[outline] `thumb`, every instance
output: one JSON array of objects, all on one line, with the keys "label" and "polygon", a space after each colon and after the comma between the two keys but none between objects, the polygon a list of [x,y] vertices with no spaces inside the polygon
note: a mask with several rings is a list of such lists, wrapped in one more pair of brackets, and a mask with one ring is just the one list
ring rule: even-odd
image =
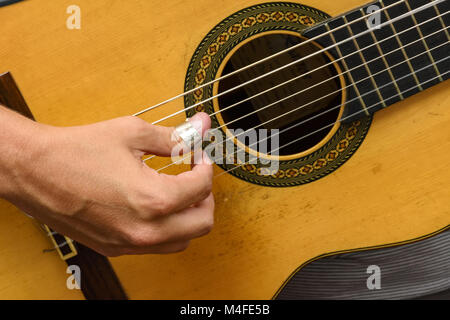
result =
[{"label": "thumb", "polygon": [[[144,129],[137,140],[137,149],[138,149],[147,153],[159,156],[171,156],[172,150],[180,144],[180,141],[174,133],[176,128],[172,127],[165,127],[146,123]],[[192,125],[201,135],[202,138],[211,125],[211,121],[209,115],[205,113],[198,113],[188,120]]]}]

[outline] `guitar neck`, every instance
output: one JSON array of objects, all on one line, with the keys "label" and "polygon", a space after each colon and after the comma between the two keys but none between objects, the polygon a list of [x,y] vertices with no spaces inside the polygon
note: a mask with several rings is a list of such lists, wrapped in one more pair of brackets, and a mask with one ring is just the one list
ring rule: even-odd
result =
[{"label": "guitar neck", "polygon": [[450,23],[449,1],[409,0],[380,0],[358,8],[306,30],[304,35],[309,38],[317,37],[317,42],[326,48],[331,47],[330,51],[337,59],[343,71],[347,87],[347,103],[342,121],[352,121],[362,116],[371,114],[448,79],[450,68],[449,54],[450,50],[448,27]]}]

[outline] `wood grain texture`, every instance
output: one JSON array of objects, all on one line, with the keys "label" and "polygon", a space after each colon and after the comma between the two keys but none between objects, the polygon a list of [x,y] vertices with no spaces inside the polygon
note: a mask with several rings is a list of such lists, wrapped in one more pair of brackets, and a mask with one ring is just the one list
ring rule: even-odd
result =
[{"label": "wood grain texture", "polygon": [[44,251],[52,249],[52,245],[42,232],[35,226],[32,220],[6,201],[0,200],[0,299],[84,299],[83,295],[80,290],[67,290],[66,281],[69,276],[66,272],[67,264],[61,260],[55,251]]},{"label": "wood grain texture", "polygon": [[[449,83],[443,83],[378,113],[363,145],[345,165],[327,177],[307,185],[285,189],[276,189],[252,185],[225,174],[215,181],[214,190],[217,204],[215,230],[207,237],[194,241],[185,253],[165,256],[136,256],[115,258],[111,260],[130,298],[140,299],[189,298],[271,298],[286,278],[302,263],[323,253],[353,248],[378,245],[412,239],[438,230],[449,224],[450,170],[450,112]],[[82,30],[65,29],[65,8],[73,2],[62,0],[33,0],[2,8],[0,14],[2,29],[0,36],[0,68],[13,72],[38,121],[55,125],[79,125],[130,114],[181,92],[188,63],[196,47],[212,27],[231,14],[258,1],[246,0],[151,1],[147,0],[114,1],[110,0],[76,1],[82,9]],[[65,277],[63,263],[42,259],[33,235],[18,227],[27,223],[6,203],[2,203],[0,221],[0,257],[12,245],[28,249],[25,254],[0,260],[0,270],[6,270],[32,258],[52,269],[52,280],[41,270],[39,281],[31,282],[26,269],[17,269],[16,278],[28,279],[19,289],[13,288],[16,281],[3,274],[0,289],[0,297],[80,297],[62,289],[58,277]],[[306,0],[302,2],[334,15],[365,3],[361,0],[325,1]],[[157,119],[182,108],[182,100],[142,117],[148,121]],[[13,228],[20,229],[24,238],[18,243],[7,230]],[[169,161],[159,159],[149,163],[157,169]],[[163,123],[169,125],[179,124],[181,116]],[[175,168],[172,173],[184,168]]]}]

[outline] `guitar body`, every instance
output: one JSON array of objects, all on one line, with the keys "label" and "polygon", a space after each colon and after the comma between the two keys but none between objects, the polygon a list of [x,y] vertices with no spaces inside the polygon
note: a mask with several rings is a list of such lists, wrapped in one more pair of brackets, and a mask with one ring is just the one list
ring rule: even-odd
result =
[{"label": "guitar body", "polygon": [[[110,260],[129,297],[133,299],[271,299],[296,269],[322,254],[396,244],[433,234],[448,227],[450,220],[449,200],[450,196],[450,111],[449,82],[444,82],[375,114],[358,146],[347,161],[321,179],[288,187],[274,187],[253,183],[231,174],[224,174],[215,179],[216,219],[214,230],[206,237],[193,241],[187,251],[173,255],[151,255],[118,257]],[[15,78],[37,121],[60,126],[81,125],[131,114],[183,91],[187,71],[195,51],[204,38],[220,21],[245,8],[261,2],[252,0],[143,1],[77,0],[82,13],[81,30],[66,29],[66,7],[72,3],[61,0],[54,1],[34,0],[20,3],[0,9],[0,71],[11,71]],[[78,299],[83,297],[79,291],[66,289],[66,266],[54,252],[42,252],[52,245],[32,224],[31,220],[8,203],[0,201],[0,298],[35,298]],[[321,10],[333,16],[364,4],[362,0],[323,1],[303,0],[302,4]],[[148,121],[154,121],[183,108],[182,99],[141,116]],[[170,160],[157,158],[148,163],[158,169]],[[161,124],[177,125],[186,117],[182,114]],[[182,172],[186,166],[172,166],[166,173]],[[215,166],[216,175],[222,173],[222,168]]]}]

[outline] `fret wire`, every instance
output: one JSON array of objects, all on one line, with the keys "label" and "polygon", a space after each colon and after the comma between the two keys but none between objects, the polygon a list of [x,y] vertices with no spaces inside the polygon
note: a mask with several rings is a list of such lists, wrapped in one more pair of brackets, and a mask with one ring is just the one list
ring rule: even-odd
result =
[{"label": "fret wire", "polygon": [[[311,42],[317,38],[317,37],[309,39],[304,42],[286,49],[267,57],[246,66],[242,68],[222,76],[209,82],[202,84],[195,88],[191,89],[171,98],[135,113],[133,116],[138,116],[149,111],[166,104],[179,98],[183,97],[196,91],[197,90],[213,84],[219,81],[252,67],[258,64],[273,58],[277,56],[285,53],[307,43]],[[374,12],[380,12],[385,9],[391,7],[396,6],[406,0],[401,0],[388,6],[384,9],[379,9]],[[432,0],[439,3],[445,0]],[[344,26],[340,27],[343,28]]]},{"label": "fret wire", "polygon": [[58,248],[61,248],[67,245],[68,245],[67,241],[66,241],[62,242],[62,243],[57,245]]},{"label": "fret wire", "polygon": [[447,39],[450,40],[450,36],[448,30],[447,30],[443,19],[441,15],[440,11],[437,6],[437,5],[432,6],[434,7],[435,11],[437,14],[441,23],[441,24],[443,27],[447,36]]},{"label": "fret wire", "polygon": [[[398,93],[401,100],[405,99],[404,98],[402,93],[395,78],[383,52],[375,35],[372,29],[371,30],[369,34],[370,34],[379,52],[386,67],[386,69]],[[365,17],[366,15],[363,9],[361,8],[360,10]]]},{"label": "fret wire", "polygon": [[[402,52],[406,59],[407,57],[407,56],[406,52],[403,47],[403,43],[398,36],[398,32],[397,32],[396,28],[392,22],[390,25],[390,26],[400,47],[402,47]],[[418,88],[421,92],[423,89],[423,88],[417,76],[414,72],[414,70],[410,61],[408,59],[407,63],[411,72],[412,72],[412,75],[416,82],[418,86]],[[392,20],[386,9],[384,12],[388,20]],[[380,0],[380,2],[383,8],[385,8],[385,6],[383,0]]]},{"label": "fret wire", "polygon": [[[424,38],[423,34],[421,30],[418,26],[417,20],[416,19],[415,14],[412,14],[411,16],[421,39],[422,39],[422,43],[424,44],[425,48],[427,51],[428,56],[430,59],[433,65],[434,69],[436,73],[439,77],[438,79],[441,81],[443,80],[440,72],[437,67],[436,63],[433,57],[430,52],[429,47]],[[410,12],[412,10],[409,4],[409,0],[405,0],[405,4]]]},{"label": "fret wire", "polygon": [[[273,151],[277,151],[295,142],[297,142],[307,137],[308,136],[333,125],[335,124],[333,123],[332,123],[313,132],[289,142],[280,147]],[[246,162],[242,163],[244,164],[240,164],[233,168],[216,175],[216,176],[213,177],[216,178],[230,172],[243,166],[248,163]],[[406,90],[404,90],[404,92],[409,91],[418,86],[416,85],[413,86]],[[425,83],[429,82],[438,78],[437,76],[424,82],[422,83]],[[370,106],[369,109],[377,106],[379,104],[375,104]],[[364,110],[360,110],[358,111],[354,113],[360,113]],[[439,60],[439,62],[448,58],[449,57]],[[450,71],[448,71],[443,74],[446,74],[450,72]],[[347,116],[350,117],[354,115],[354,114]],[[427,66],[428,67],[432,66],[431,65],[431,64]],[[393,98],[393,95],[392,97],[389,98]]]},{"label": "fret wire", "polygon": [[[229,90],[220,93],[203,101],[201,101],[184,109],[162,118],[156,121],[152,122],[152,124],[157,124],[167,119],[187,111],[207,101],[211,101],[213,99],[228,93],[274,73],[279,71],[308,58],[326,51],[328,48],[323,48],[309,56],[306,56],[274,70],[270,71],[265,74],[237,86]],[[389,21],[380,24],[380,28],[386,25],[410,16],[412,13],[424,10],[430,7],[434,4],[438,4],[446,0],[434,0],[431,2],[415,9],[411,12],[403,14]],[[188,91],[178,96],[165,101],[134,114],[133,117],[142,114],[182,96],[186,95]],[[387,6],[382,10],[377,10],[377,13],[399,4],[406,0],[401,0],[401,1]],[[211,83],[218,81],[234,73],[234,70],[233,72],[214,80]],[[276,54],[261,60],[258,63],[287,51],[284,50]],[[318,35],[320,36],[309,39],[302,43],[304,44],[318,38],[324,35]],[[361,36],[370,32],[370,30],[367,30],[357,35]],[[346,26],[341,26],[332,31],[336,31]],[[351,39],[346,39],[339,43],[344,43]],[[294,46],[285,50],[291,50],[297,46]],[[235,71],[235,73],[244,70],[240,69]],[[362,17],[356,20],[359,21],[365,17]],[[323,26],[323,24],[318,24],[318,26]],[[208,84],[203,84],[202,87]],[[244,68],[250,67],[250,65]]]},{"label": "fret wire", "polygon": [[[297,126],[305,123],[311,120],[328,112],[344,105],[345,104],[341,104],[336,106],[310,118],[285,129],[284,129],[277,133],[280,134],[293,128]],[[189,158],[190,156],[190,152],[187,156],[181,159],[162,167],[155,171],[159,172],[180,162]],[[301,108],[306,105],[304,105],[297,108],[277,117],[278,118],[286,115]],[[444,45],[446,45],[450,42],[446,42],[435,47],[430,50],[434,50]],[[409,59],[413,59],[427,52],[422,52]],[[272,121],[270,120],[263,123],[252,128],[253,129]],[[424,70],[432,65],[427,66],[422,68],[417,71],[418,72]],[[400,77],[399,80],[403,79],[411,75],[407,73],[407,75]],[[386,87],[388,85],[392,83],[392,82],[380,86],[380,88]],[[345,102],[347,104],[352,101],[354,101],[357,97]],[[409,91],[418,86],[416,85],[411,88],[403,92]],[[248,132],[248,130],[234,137],[232,138],[236,138],[240,135]],[[387,99],[390,99],[400,94],[398,94],[391,96]],[[445,58],[438,61],[441,62],[449,58]],[[352,114],[352,115],[360,113],[362,110],[359,111]],[[362,95],[367,95],[375,90],[371,90],[372,91]],[[369,108],[372,108],[378,105],[377,103]],[[385,71],[383,70],[376,73],[375,75]],[[257,142],[268,140],[266,138]],[[228,141],[231,138],[227,138],[224,142]],[[395,64],[394,66],[401,64],[402,62]],[[424,84],[432,80],[430,80],[423,82]],[[362,81],[366,80],[366,78],[358,81]],[[349,88],[349,86],[346,87],[341,89]],[[433,35],[432,33],[426,37]],[[248,147],[254,146],[253,144]],[[213,129],[218,129],[217,127]]]},{"label": "fret wire", "polygon": [[[369,115],[366,105],[364,101],[361,97],[360,91],[356,85],[352,75],[351,72],[348,72],[347,75],[349,78],[357,95],[362,106],[367,116],[368,115]],[[333,34],[333,32],[330,32],[329,35],[335,45],[335,48],[340,56],[340,57],[344,57],[339,47]],[[349,70],[348,66],[344,58],[341,61],[346,70]],[[331,31],[330,27],[328,23],[325,23],[325,26],[328,31]]]},{"label": "fret wire", "polygon": [[[388,51],[385,55],[379,48],[380,54],[381,55],[377,57],[367,62],[369,63],[375,61],[380,58],[384,58],[385,56],[397,51],[401,49],[399,48],[396,49]],[[382,72],[387,71],[385,70],[390,71],[389,69],[389,65],[385,62],[386,68],[386,69],[380,71],[374,74],[375,75],[379,74]],[[156,155],[153,155],[143,159],[143,162],[146,162],[156,157]],[[275,88],[294,80],[298,79],[300,76],[299,76],[292,79],[287,82],[283,83],[280,84],[274,87]],[[419,25],[421,25],[437,18],[438,17],[434,17],[420,23]],[[392,35],[388,37],[379,41],[380,43],[392,38],[396,35]],[[443,30],[438,30],[426,36],[426,38],[436,34],[437,33],[442,31]],[[316,68],[316,69],[309,71],[301,76],[307,75],[321,68]],[[345,57],[339,58],[335,61],[341,60],[354,54],[356,53],[352,53],[345,56]],[[375,43],[368,46],[367,48],[374,46],[376,43],[378,46],[378,42],[375,37]],[[239,104],[234,104],[225,108],[225,110],[234,107]],[[246,116],[242,117],[232,121],[225,124],[229,124],[241,119]],[[415,27],[411,27],[407,29],[400,32],[401,33],[403,33]],[[417,42],[421,40],[419,39],[418,39],[407,45],[407,46]],[[389,83],[396,83],[396,79],[392,77],[392,81]],[[402,96],[401,92],[402,91],[398,92],[402,100],[404,99],[403,94]],[[443,44],[440,45],[431,49],[432,50],[442,46]],[[405,62],[400,62],[393,66],[394,67]],[[221,111],[217,111],[217,112],[211,114],[210,116],[214,115],[220,112]],[[216,128],[214,129],[219,129],[223,127],[224,125],[223,125]],[[360,66],[357,66],[351,69],[352,71]],[[324,66],[326,66],[332,64],[332,62],[329,63]],[[263,109],[268,107],[273,104],[273,103],[268,106],[265,106]],[[262,94],[266,92],[264,91],[262,92],[258,94]],[[344,75],[346,71],[340,74]],[[349,88],[350,85],[349,85],[344,88]],[[414,58],[418,56],[420,55],[415,55]],[[353,102],[356,99],[352,99]],[[277,101],[281,103],[281,100]],[[312,87],[319,85],[317,84]],[[257,112],[255,111],[250,114]],[[448,13],[444,13],[443,15],[444,15]],[[425,51],[422,53],[421,54],[425,53]]]},{"label": "fret wire", "polygon": [[352,38],[353,38],[353,42],[357,50],[365,68],[369,76],[373,86],[376,90],[378,96],[383,105],[383,107],[387,107],[387,106],[376,83],[375,82],[374,78],[365,58],[359,45],[356,40],[353,32],[351,28],[348,20],[344,14],[343,19]]},{"label": "fret wire", "polygon": [[[320,114],[314,116],[301,122],[284,129],[277,133],[277,135],[278,135],[291,129],[297,126],[305,123],[309,121],[334,109],[343,105],[341,104],[325,111]],[[360,110],[352,114],[347,117],[348,118],[355,114],[361,113],[364,110]],[[424,67],[423,67],[416,72],[418,72],[427,68],[431,66],[431,64]],[[375,103],[377,104],[373,104],[368,108],[370,109],[375,107],[380,103]],[[409,91],[418,86],[414,84],[414,86],[403,92]],[[438,77],[433,78],[423,82],[424,83],[430,82],[430,81],[435,79]],[[323,127],[313,132],[315,133],[320,131],[324,129],[324,127]],[[269,138],[265,138],[261,140],[256,143],[259,143],[268,139]],[[447,58],[441,59],[438,61],[441,62],[444,60],[448,59],[448,56]],[[387,83],[380,87],[384,87],[390,84],[391,83]],[[254,143],[249,146],[250,148],[256,144]],[[409,76],[409,74],[402,77],[400,78],[404,78],[408,76]],[[388,98],[390,99],[399,94],[395,95],[390,97]],[[346,119],[345,117],[344,119],[340,119],[339,121],[342,121]],[[313,133],[309,133],[306,135],[310,136],[308,135],[314,134]],[[365,95],[371,92],[366,92],[368,93],[362,94]],[[436,47],[432,49],[431,50],[438,48]],[[420,54],[419,55],[426,53],[424,52]],[[442,44],[438,46],[439,48]],[[450,71],[445,72],[447,73],[450,72]],[[374,91],[373,89],[372,92]]]},{"label": "fret wire", "polygon": [[69,243],[73,243],[73,240],[69,238],[66,238],[67,240],[57,245],[57,248],[61,248],[65,246],[69,245]]}]

